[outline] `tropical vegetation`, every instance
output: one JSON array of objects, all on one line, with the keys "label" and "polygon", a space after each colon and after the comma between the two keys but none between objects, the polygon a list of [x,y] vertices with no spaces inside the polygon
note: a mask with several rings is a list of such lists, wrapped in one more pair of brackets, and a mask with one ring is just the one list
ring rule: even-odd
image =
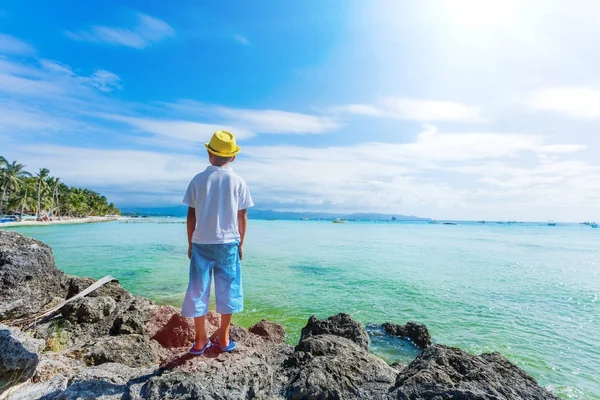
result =
[{"label": "tropical vegetation", "polygon": [[107,198],[92,190],[67,186],[59,178],[51,176],[48,168],[41,168],[38,172],[33,174],[25,170],[25,166],[15,161],[10,162],[4,157],[0,156],[0,215],[9,214],[34,215],[40,218],[44,216],[61,217],[78,217],[116,215],[121,214],[113,203],[108,203]]}]

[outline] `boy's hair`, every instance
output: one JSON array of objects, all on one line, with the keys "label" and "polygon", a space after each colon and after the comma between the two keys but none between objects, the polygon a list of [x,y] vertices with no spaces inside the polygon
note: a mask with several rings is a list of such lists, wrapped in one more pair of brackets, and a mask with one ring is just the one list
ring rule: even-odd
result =
[{"label": "boy's hair", "polygon": [[218,166],[222,166],[232,161],[235,157],[225,157],[217,156],[209,152],[208,151],[209,156],[209,160],[211,164],[211,165]]}]

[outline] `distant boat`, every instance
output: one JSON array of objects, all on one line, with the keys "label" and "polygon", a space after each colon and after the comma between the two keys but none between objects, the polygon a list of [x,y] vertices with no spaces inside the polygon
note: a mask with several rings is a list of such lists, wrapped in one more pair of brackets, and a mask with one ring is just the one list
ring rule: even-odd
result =
[{"label": "distant boat", "polygon": [[551,220],[550,219],[547,223],[547,226],[555,226],[558,224],[555,221]]},{"label": "distant boat", "polygon": [[443,222],[444,225],[458,225],[458,223],[454,222]]},{"label": "distant boat", "polygon": [[594,222],[592,222],[589,224],[591,228],[598,228],[598,223]]},{"label": "distant boat", "polygon": [[276,218],[272,218],[271,215],[271,211],[269,210],[267,218],[265,220],[271,221],[276,220]]},{"label": "distant boat", "polygon": [[304,217],[300,219],[303,221],[308,221],[309,219],[310,218]]},{"label": "distant boat", "polygon": [[338,223],[340,224],[342,223],[346,223],[347,221],[348,220],[337,218],[331,221],[334,223]]},{"label": "distant boat", "polygon": [[428,224],[437,224],[437,221],[435,220],[430,220],[432,221],[428,221]]},{"label": "distant boat", "polygon": [[486,221],[484,220],[478,222],[481,224],[486,224]]},{"label": "distant boat", "polygon": [[395,221],[398,219],[394,216],[392,216],[391,221]]}]

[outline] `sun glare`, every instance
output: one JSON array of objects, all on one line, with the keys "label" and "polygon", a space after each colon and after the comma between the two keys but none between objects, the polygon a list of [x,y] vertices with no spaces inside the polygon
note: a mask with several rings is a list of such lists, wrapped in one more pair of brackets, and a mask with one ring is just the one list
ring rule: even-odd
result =
[{"label": "sun glare", "polygon": [[508,0],[453,0],[444,2],[447,10],[447,16],[449,16],[452,22],[461,28],[476,31],[494,30],[498,29],[509,28],[516,15],[516,2]]}]

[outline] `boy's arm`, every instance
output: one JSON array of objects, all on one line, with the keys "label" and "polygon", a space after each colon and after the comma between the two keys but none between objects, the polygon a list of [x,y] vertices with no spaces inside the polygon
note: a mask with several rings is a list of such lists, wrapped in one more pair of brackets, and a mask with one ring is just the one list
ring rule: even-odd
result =
[{"label": "boy's arm", "polygon": [[239,250],[240,260],[242,260],[244,255],[243,246],[246,233],[247,221],[248,220],[247,209],[242,209],[244,210],[239,210],[237,215],[238,217],[238,226],[240,237]]},{"label": "boy's arm", "polygon": [[187,218],[187,226],[188,248],[188,258],[192,259],[191,258],[192,240],[192,238],[196,225],[196,219],[195,208],[191,207],[188,207]]}]

